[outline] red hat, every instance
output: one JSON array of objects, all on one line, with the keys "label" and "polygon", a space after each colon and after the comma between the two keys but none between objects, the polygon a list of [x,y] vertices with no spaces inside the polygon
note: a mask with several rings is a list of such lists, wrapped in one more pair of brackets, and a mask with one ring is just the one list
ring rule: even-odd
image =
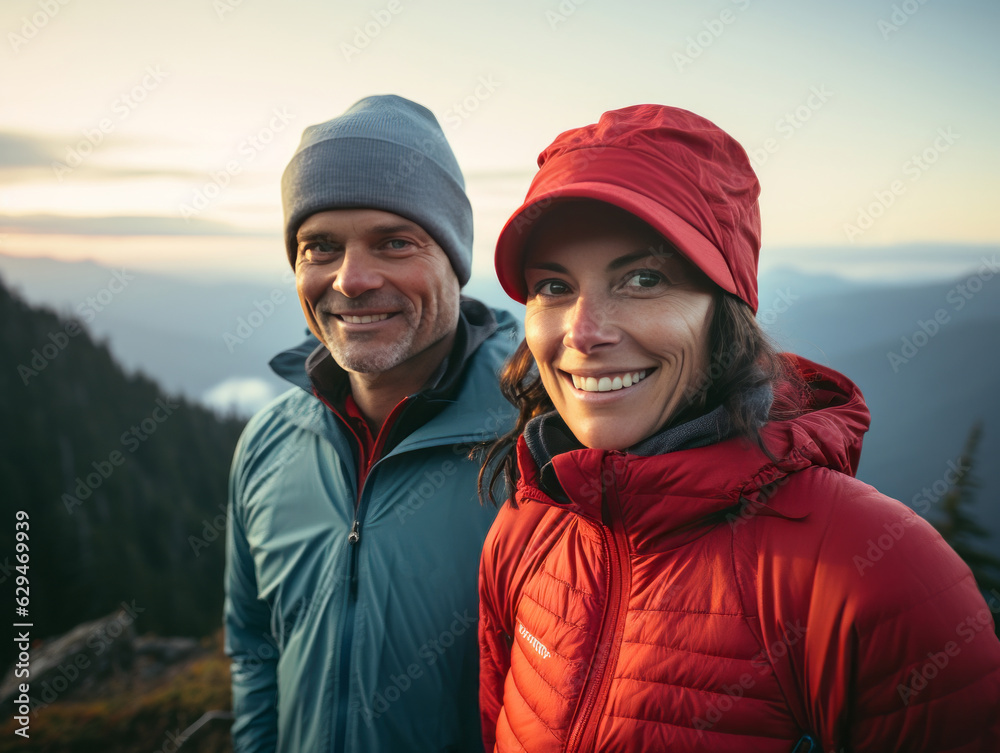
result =
[{"label": "red hat", "polygon": [[598,123],[561,133],[538,157],[539,170],[531,184],[524,203],[507,222],[497,241],[495,264],[500,283],[511,298],[524,304],[527,295],[523,271],[524,244],[535,221],[557,200],[573,198],[593,199],[612,204],[638,217],[660,233],[719,286],[757,309],[757,263],[760,246],[759,184],[743,148],[733,138],[706,119],[685,110],[659,105],[637,105],[604,113]]}]

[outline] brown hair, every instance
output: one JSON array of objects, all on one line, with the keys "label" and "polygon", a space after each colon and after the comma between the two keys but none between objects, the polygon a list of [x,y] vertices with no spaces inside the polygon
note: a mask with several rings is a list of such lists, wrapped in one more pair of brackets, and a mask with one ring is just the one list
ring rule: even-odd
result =
[{"label": "brown hair", "polygon": [[[767,419],[787,419],[799,414],[805,402],[805,386],[759,325],[749,305],[737,297],[719,289],[710,326],[711,357],[709,366],[698,381],[687,390],[683,408],[675,415],[674,422],[689,420],[720,405],[724,406],[730,418],[733,436],[744,437],[755,443],[773,460],[760,435],[759,417],[752,396],[760,386],[770,385],[775,396]],[[500,377],[501,392],[518,410],[517,422],[512,429],[489,446],[478,479],[479,498],[500,505],[493,492],[501,480],[510,494],[510,503],[514,504],[513,493],[519,476],[516,457],[516,443],[529,420],[555,409],[546,392],[526,342],[522,341],[505,365]]]}]

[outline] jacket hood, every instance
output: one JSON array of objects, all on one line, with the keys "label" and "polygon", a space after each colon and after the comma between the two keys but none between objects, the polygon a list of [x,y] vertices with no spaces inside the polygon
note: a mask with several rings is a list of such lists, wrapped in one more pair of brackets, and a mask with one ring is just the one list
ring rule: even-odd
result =
[{"label": "jacket hood", "polygon": [[[518,442],[519,483],[517,497],[560,506],[598,522],[602,520],[601,504],[605,491],[612,485],[626,492],[634,502],[626,516],[642,515],[643,510],[655,510],[658,529],[676,529],[767,496],[761,492],[796,471],[815,466],[854,476],[857,470],[863,437],[869,426],[870,414],[858,387],[840,373],[789,353],[786,357],[808,388],[808,402],[802,414],[788,420],[769,421],[761,430],[762,439],[775,459],[769,458],[759,447],[744,438],[729,438],[707,446],[681,449],[647,458],[616,450],[578,449],[558,454],[550,462],[567,501],[560,503],[543,491],[539,470],[523,437]],[[799,518],[798,512],[770,507],[770,513]]]}]

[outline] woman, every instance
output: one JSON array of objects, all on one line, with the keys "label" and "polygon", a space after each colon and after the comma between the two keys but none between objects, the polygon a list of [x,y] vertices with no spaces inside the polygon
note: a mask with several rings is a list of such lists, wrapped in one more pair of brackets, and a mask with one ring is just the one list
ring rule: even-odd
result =
[{"label": "woman", "polygon": [[758,184],[742,147],[710,122],[684,110],[644,104],[604,114],[599,123],[563,133],[543,154],[525,203],[507,223],[496,246],[499,281],[511,297],[526,304],[525,341],[507,366],[501,382],[521,414],[516,430],[492,447],[480,488],[516,488],[516,497],[501,509],[485,545],[481,568],[481,706],[486,750],[511,751],[1000,751],[1000,648],[989,612],[968,568],[930,527],[907,508],[853,478],[869,414],[857,387],[835,371],[773,350],[754,320],[759,239]]}]

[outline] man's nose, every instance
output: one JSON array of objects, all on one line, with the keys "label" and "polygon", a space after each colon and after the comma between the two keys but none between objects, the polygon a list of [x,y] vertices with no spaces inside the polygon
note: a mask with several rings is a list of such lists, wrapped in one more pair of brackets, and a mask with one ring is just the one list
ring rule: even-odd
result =
[{"label": "man's nose", "polygon": [[615,302],[603,296],[585,296],[581,295],[567,313],[563,342],[565,346],[587,354],[600,347],[614,345],[621,340],[621,331],[615,323],[614,309]]},{"label": "man's nose", "polygon": [[349,244],[345,251],[332,283],[332,288],[349,298],[355,298],[369,291],[381,287],[384,281],[377,262],[367,249]]}]

